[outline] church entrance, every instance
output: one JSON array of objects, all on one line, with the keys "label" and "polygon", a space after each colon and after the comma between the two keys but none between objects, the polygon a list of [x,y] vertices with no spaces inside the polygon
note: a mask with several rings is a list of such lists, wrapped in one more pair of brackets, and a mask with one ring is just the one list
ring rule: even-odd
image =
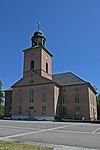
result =
[{"label": "church entrance", "polygon": [[34,107],[29,107],[29,117],[33,117],[34,113]]}]

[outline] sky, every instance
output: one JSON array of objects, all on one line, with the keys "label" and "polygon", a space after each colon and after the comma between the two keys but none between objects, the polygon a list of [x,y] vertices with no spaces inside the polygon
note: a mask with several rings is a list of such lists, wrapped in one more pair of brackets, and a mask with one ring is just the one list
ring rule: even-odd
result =
[{"label": "sky", "polygon": [[46,47],[53,55],[53,73],[71,72],[75,74],[86,81],[91,83],[92,85],[97,87],[100,92],[100,0],[8,0],[0,0],[0,79],[3,83],[3,90],[7,89],[17,81],[23,76],[23,54],[22,50],[31,47],[31,38],[34,32],[37,31],[37,25],[38,19],[40,22],[40,29],[44,34],[46,38]]}]

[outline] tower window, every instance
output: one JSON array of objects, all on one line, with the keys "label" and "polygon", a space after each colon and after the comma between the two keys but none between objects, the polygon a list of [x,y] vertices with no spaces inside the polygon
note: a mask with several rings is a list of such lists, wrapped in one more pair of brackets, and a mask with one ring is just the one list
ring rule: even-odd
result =
[{"label": "tower window", "polygon": [[46,73],[48,73],[48,63],[46,63]]},{"label": "tower window", "polygon": [[31,61],[30,65],[30,69],[34,69],[34,61]]}]

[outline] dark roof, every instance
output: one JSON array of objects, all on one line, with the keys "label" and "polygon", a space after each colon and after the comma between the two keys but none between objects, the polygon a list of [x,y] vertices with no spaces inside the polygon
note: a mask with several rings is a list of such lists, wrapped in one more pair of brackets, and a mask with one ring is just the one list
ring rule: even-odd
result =
[{"label": "dark roof", "polygon": [[13,91],[13,88],[8,88],[10,89],[4,90],[4,92],[8,92]]},{"label": "dark roof", "polygon": [[74,74],[70,72],[66,72],[68,73],[54,74],[53,77],[53,81],[57,83],[62,86],[69,85],[82,84],[87,83],[87,82],[83,80]]}]

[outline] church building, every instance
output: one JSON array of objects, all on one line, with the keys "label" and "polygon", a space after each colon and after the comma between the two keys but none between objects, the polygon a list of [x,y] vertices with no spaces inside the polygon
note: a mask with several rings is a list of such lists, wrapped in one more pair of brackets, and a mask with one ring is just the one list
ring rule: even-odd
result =
[{"label": "church building", "polygon": [[33,35],[31,39],[32,43],[31,47],[24,50],[23,51],[24,55],[23,76],[22,78],[13,85],[9,89],[5,90],[5,111],[4,113],[5,117],[10,117],[13,119],[39,120],[48,120],[63,119],[67,119],[82,120],[83,117],[86,120],[96,120],[97,118],[96,94],[96,92],[92,86],[89,82],[85,81],[71,72],[62,73],[58,74],[52,74],[52,60],[53,56],[51,53],[45,46],[46,39],[44,35],[40,30],[38,24],[38,29]]}]

